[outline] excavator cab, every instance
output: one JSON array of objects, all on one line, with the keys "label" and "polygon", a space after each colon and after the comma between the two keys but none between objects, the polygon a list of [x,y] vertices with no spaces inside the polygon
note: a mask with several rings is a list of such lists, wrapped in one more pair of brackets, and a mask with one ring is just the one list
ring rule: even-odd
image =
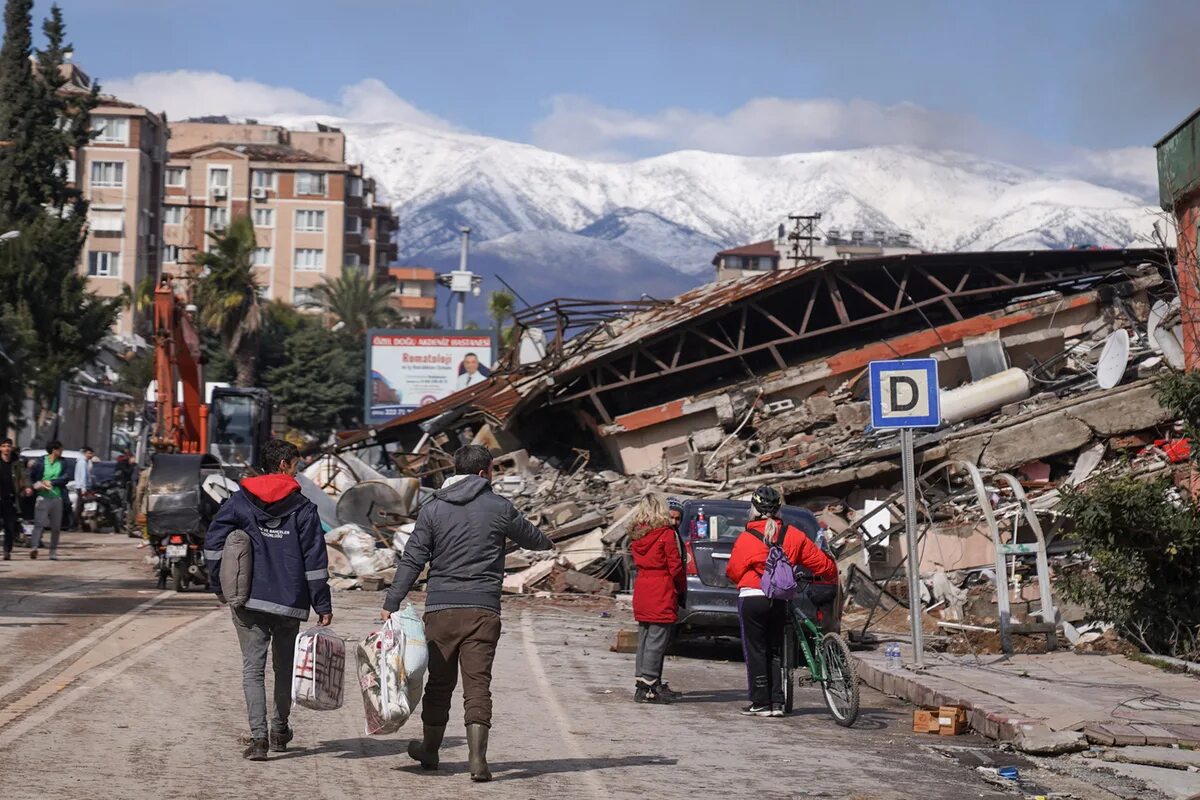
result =
[{"label": "excavator cab", "polygon": [[209,428],[209,452],[226,465],[242,468],[258,468],[260,460],[262,446],[271,438],[272,404],[269,392],[265,389],[249,388],[218,387],[213,390],[208,416]]}]

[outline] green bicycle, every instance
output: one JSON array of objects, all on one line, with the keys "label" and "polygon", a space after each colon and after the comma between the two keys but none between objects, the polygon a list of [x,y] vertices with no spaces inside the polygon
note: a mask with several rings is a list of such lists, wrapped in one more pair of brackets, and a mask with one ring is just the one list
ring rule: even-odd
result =
[{"label": "green bicycle", "polygon": [[[826,706],[838,725],[849,728],[855,722],[859,711],[859,694],[858,679],[847,643],[839,633],[825,633],[810,619],[788,603],[789,625],[785,627],[784,643],[780,665],[786,712],[792,713],[797,682],[795,670],[802,666],[808,670],[808,682],[819,683]],[[799,655],[805,660],[801,665]]]}]

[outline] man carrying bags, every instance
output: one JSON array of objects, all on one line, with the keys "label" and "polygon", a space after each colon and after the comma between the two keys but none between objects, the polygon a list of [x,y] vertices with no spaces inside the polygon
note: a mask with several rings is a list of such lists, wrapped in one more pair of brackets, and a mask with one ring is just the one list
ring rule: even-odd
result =
[{"label": "man carrying bags", "polygon": [[552,550],[553,542],[519,513],[508,500],[491,492],[492,458],[487,448],[470,444],[455,452],[455,473],[421,509],[380,615],[386,621],[400,606],[424,567],[429,564],[424,622],[429,654],[428,675],[422,708],[423,739],[409,743],[408,754],[426,769],[438,768],[439,751],[448,721],[451,698],[461,670],[471,780],[481,782],[492,780],[486,757],[492,713],[491,685],[492,667],[501,630],[500,605],[506,538],[529,550]]}]

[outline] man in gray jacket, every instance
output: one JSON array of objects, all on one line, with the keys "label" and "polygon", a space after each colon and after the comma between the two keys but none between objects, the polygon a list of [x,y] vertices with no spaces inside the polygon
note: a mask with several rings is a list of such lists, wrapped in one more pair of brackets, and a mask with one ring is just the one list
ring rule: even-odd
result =
[{"label": "man in gray jacket", "polygon": [[519,513],[508,500],[491,492],[492,456],[486,447],[470,444],[455,452],[455,473],[421,509],[380,615],[385,620],[399,608],[424,567],[429,565],[424,623],[429,652],[428,675],[422,710],[423,740],[409,742],[408,754],[426,769],[436,769],[439,763],[438,753],[448,721],[451,698],[461,670],[463,682],[463,701],[472,781],[491,781],[486,756],[492,712],[490,685],[494,658],[501,630],[500,599],[504,568],[506,538],[529,550],[552,550],[553,542]]}]

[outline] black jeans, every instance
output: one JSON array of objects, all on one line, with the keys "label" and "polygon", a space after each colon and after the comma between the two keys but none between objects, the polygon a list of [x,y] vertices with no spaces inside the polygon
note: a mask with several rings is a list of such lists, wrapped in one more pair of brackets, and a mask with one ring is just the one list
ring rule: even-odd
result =
[{"label": "black jeans", "polygon": [[1,498],[0,503],[0,524],[3,528],[3,551],[6,555],[12,552],[21,523],[18,515],[15,498]]},{"label": "black jeans", "polygon": [[743,596],[738,598],[738,611],[741,628],[743,649],[747,673],[749,698],[754,706],[784,705],[783,687],[778,674],[772,667],[772,662],[782,657],[783,633],[787,618],[787,602],[770,600],[764,596]]}]

